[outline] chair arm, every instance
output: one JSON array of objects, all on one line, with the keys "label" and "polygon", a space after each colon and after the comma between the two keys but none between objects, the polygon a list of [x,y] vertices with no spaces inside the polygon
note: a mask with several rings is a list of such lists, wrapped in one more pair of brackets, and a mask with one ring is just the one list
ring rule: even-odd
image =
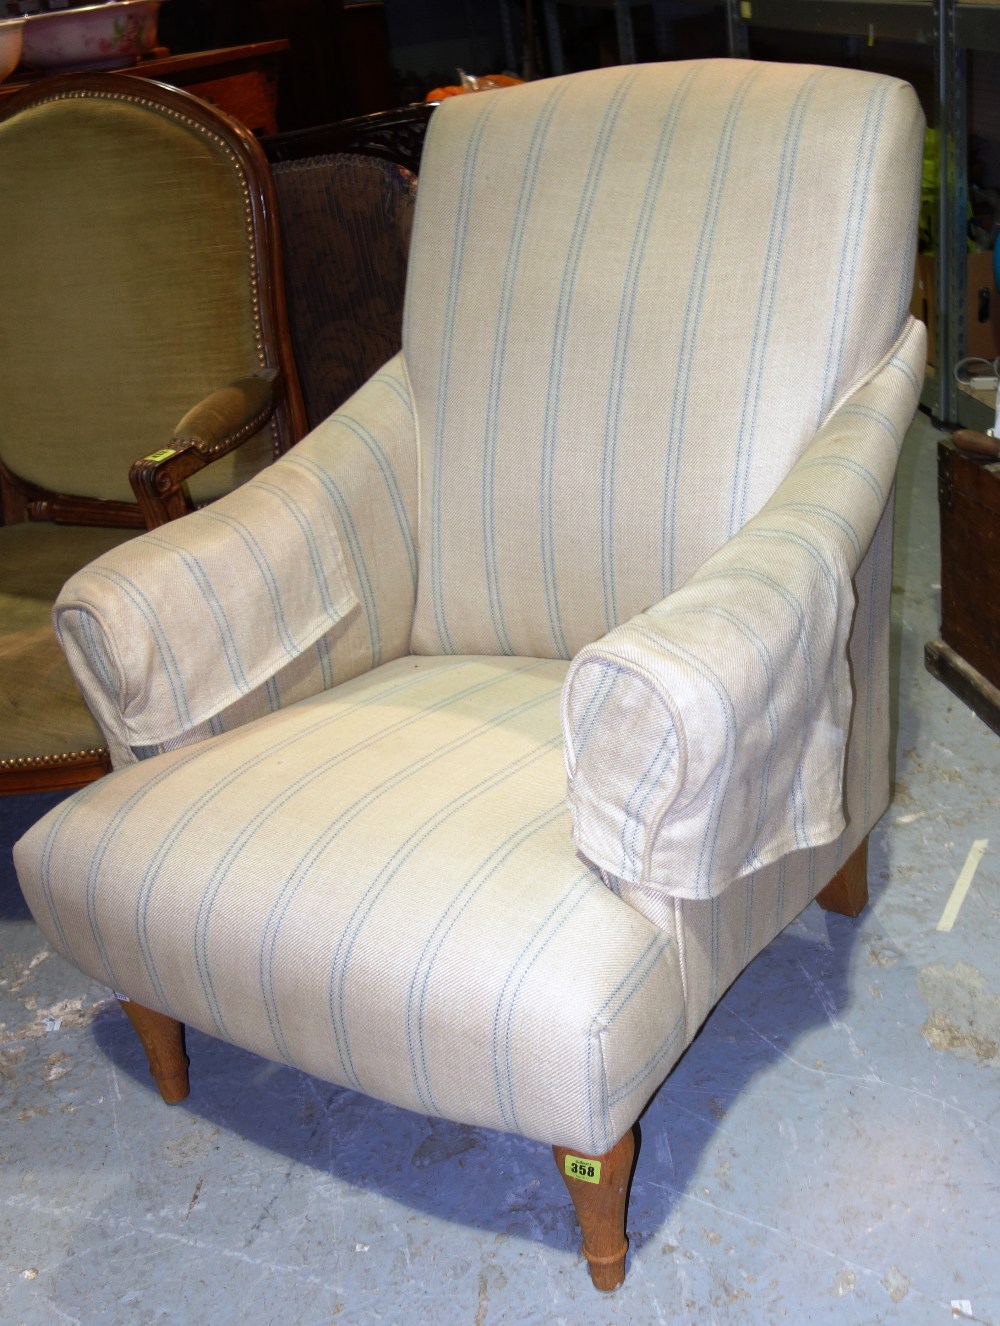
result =
[{"label": "chair arm", "polygon": [[587,858],[618,881],[669,897],[699,899],[718,896],[728,885],[791,852],[833,841],[844,830],[843,781],[846,740],[854,704],[848,650],[856,603],[854,579],[889,499],[901,441],[915,410],[924,368],[925,328],[913,321],[873,375],[838,406],[759,514],[717,551],[685,586],[581,651],[572,662],[563,691],[563,725],[575,843]]},{"label": "chair arm", "polygon": [[284,384],[280,369],[268,368],[216,390],[185,414],[175,429],[168,446],[136,461],[130,469],[129,478],[148,529],[156,528],[187,513],[190,509],[183,486],[191,476],[233,450],[258,433],[271,417],[284,395]]},{"label": "chair arm", "polygon": [[415,597],[417,476],[415,426],[401,355],[367,383],[337,413],[267,469],[208,507],[148,532],[97,559],[66,583],[54,607],[55,628],[84,697],[106,736],[115,766],[237,726],[406,652]]}]

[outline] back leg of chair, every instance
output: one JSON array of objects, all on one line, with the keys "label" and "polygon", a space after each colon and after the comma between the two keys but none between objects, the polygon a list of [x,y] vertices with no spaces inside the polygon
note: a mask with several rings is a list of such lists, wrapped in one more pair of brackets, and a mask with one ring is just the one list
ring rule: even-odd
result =
[{"label": "back leg of chair", "polygon": [[593,1283],[598,1290],[612,1290],[624,1281],[628,1242],[625,1231],[628,1195],[636,1150],[636,1129],[632,1127],[610,1151],[599,1156],[593,1156],[559,1146],[552,1147],[556,1163],[573,1201],[583,1236],[583,1252],[589,1264]]},{"label": "back leg of chair", "polygon": [[817,901],[823,909],[852,917],[857,917],[868,903],[867,856],[867,838],[865,838],[843,865],[833,878],[817,896]]},{"label": "back leg of chair", "polygon": [[166,1104],[175,1104],[183,1100],[189,1095],[188,1060],[184,1043],[184,1025],[177,1020],[126,999],[120,999],[120,1004],[138,1035],[148,1058],[151,1073]]}]

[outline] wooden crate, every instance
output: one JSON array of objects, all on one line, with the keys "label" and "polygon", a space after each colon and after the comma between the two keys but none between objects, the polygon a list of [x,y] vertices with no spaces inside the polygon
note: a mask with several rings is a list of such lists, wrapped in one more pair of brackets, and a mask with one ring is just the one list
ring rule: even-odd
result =
[{"label": "wooden crate", "polygon": [[925,652],[927,667],[1000,734],[1000,461],[975,457],[959,450],[950,438],[938,443],[938,490],[941,532],[941,639],[927,644]]}]

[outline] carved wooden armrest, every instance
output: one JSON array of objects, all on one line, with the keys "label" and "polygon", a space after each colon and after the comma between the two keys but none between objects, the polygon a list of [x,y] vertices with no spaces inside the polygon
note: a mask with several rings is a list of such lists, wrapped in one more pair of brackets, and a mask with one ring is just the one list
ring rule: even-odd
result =
[{"label": "carved wooden armrest", "polygon": [[129,478],[148,529],[153,529],[187,513],[191,509],[183,486],[191,476],[253,437],[267,423],[284,394],[284,384],[279,368],[269,368],[214,391],[185,415],[178,424],[168,446],[136,461],[131,467]]}]

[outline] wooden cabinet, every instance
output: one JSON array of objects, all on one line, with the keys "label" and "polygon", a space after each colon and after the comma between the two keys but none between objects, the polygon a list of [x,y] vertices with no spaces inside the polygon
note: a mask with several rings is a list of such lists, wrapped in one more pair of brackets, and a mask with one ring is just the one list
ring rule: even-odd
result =
[{"label": "wooden cabinet", "polygon": [[[244,124],[256,134],[277,133],[278,85],[282,61],[289,48],[288,40],[275,40],[234,47],[171,56],[161,48],[137,63],[118,71],[155,80],[185,89],[216,106]],[[24,73],[0,85],[0,101],[36,83],[45,75]]]}]

